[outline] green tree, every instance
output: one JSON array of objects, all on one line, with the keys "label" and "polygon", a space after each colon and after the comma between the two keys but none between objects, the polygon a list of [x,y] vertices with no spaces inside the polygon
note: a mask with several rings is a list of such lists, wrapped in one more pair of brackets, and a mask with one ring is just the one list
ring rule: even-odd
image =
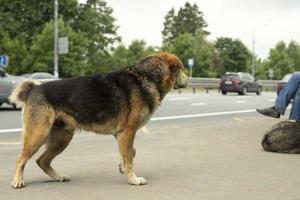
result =
[{"label": "green tree", "polygon": [[268,79],[268,72],[266,68],[265,60],[259,59],[256,58],[255,61],[255,77],[258,79]]},{"label": "green tree", "polygon": [[10,38],[8,34],[4,34],[3,38],[2,39],[2,44],[0,47],[0,53],[9,56],[9,64],[7,68],[6,69],[9,73],[16,74],[20,74],[25,72],[23,60],[28,56],[27,46],[25,42],[25,39],[20,36],[16,37],[13,39]]},{"label": "green tree", "polygon": [[293,69],[289,66],[289,58],[286,45],[284,41],[280,41],[276,44],[275,48],[273,48],[270,50],[266,65],[268,66],[266,68],[267,70],[272,69],[274,72],[274,79],[281,79],[284,74],[292,72]]},{"label": "green tree", "polygon": [[119,44],[113,51],[112,53],[110,65],[112,70],[121,68],[122,67],[129,65],[128,56],[128,51],[125,45],[121,44]]},{"label": "green tree", "polygon": [[[28,1],[24,0],[13,0],[15,1],[7,0],[0,0],[0,26],[1,28],[0,33],[0,37],[3,37],[3,31],[7,32],[10,38],[14,39],[16,37],[20,35],[25,39],[26,44],[30,44],[36,34],[40,32],[43,28],[46,23],[53,19],[54,14],[54,1],[48,1],[32,0]],[[64,21],[68,21],[72,20],[76,18],[77,8],[78,5],[77,0],[59,0],[59,10],[60,16],[64,18]]]},{"label": "green tree", "polygon": [[300,48],[299,44],[295,41],[291,40],[286,49],[287,50],[288,58],[288,68],[292,71],[300,71]]},{"label": "green tree", "polygon": [[143,40],[135,40],[129,45],[128,50],[128,56],[129,64],[133,64],[137,62],[142,58],[151,54],[155,51],[154,48],[155,47],[146,47],[146,42]]},{"label": "green tree", "polygon": [[[29,70],[50,70],[49,66],[53,66],[48,52],[49,48],[43,49],[38,48],[49,43],[53,45],[53,34],[49,32],[50,36],[43,35],[45,24],[50,22],[53,18],[54,6],[54,1],[42,1],[34,0],[30,1],[20,0],[16,0],[12,2],[7,0],[0,0],[0,49],[4,55],[10,53],[10,61],[20,68],[16,71],[11,66],[8,69],[20,73]],[[111,49],[116,41],[120,40],[116,33],[118,27],[113,24],[115,20],[112,16],[113,10],[107,6],[105,0],[87,0],[86,4],[78,4],[78,0],[59,0],[59,16],[72,30],[72,34],[70,32],[70,38],[74,31],[75,37],[72,39],[73,45],[76,37],[83,37],[84,41],[83,48],[87,48],[84,53],[74,58],[74,64],[77,58],[81,60],[83,55],[86,57],[84,64],[84,69],[77,73],[91,73],[106,70],[109,65]],[[18,46],[22,45],[22,53],[12,49],[8,52],[8,42],[3,40],[6,39]],[[77,71],[76,70],[62,71],[61,73],[69,76]],[[70,55],[65,56],[61,56],[61,63],[64,63],[64,59],[70,59]],[[23,51],[30,51],[32,53],[38,53],[38,55],[28,55]],[[35,63],[34,66],[30,66],[30,63]],[[69,69],[67,66],[63,69]],[[63,32],[61,28],[59,32]],[[41,40],[46,39],[45,42]]]},{"label": "green tree", "polygon": [[238,39],[234,39],[226,37],[219,37],[221,38],[217,38],[217,40],[215,44],[215,47],[218,52],[218,54],[220,58],[221,67],[216,69],[219,76],[220,75],[221,75],[228,71],[236,72],[241,71],[246,72],[250,72],[251,70],[250,64],[251,62],[251,58],[252,58],[251,54],[245,45]]},{"label": "green tree", "polygon": [[[65,23],[60,18],[59,23],[60,36],[68,36],[69,42],[69,53],[64,55],[59,55],[59,74],[63,77],[68,77],[78,75],[82,75],[88,73],[85,56],[87,51],[87,45],[86,47],[87,40],[84,35],[79,32],[74,32],[69,23]],[[53,58],[53,50],[54,42],[53,44],[54,36],[54,26],[53,21],[49,21],[51,22],[47,23],[41,33],[36,36],[32,43],[30,50],[29,55],[25,61],[26,70],[27,72],[44,71],[48,72],[53,73],[53,65],[54,67]]]},{"label": "green tree", "polygon": [[[188,33],[185,33],[176,38],[174,42],[174,47],[172,53],[176,54],[181,59],[185,66],[187,66],[189,57],[194,59],[193,74],[194,77],[199,77],[201,76],[208,77],[206,76],[213,77],[216,75],[213,69],[214,49],[213,45],[205,40],[205,36],[201,34],[194,36]],[[172,50],[172,48],[169,49]],[[167,48],[169,47],[164,47]]]},{"label": "green tree", "polygon": [[106,70],[109,60],[111,49],[114,43],[120,41],[120,37],[116,34],[118,27],[114,25],[115,20],[112,15],[113,11],[112,8],[108,7],[106,2],[103,0],[87,0],[86,4],[81,4],[78,10],[78,15],[76,20],[74,21],[73,26],[76,31],[81,31],[88,40],[87,42],[88,48],[87,55],[87,63],[89,66],[92,73],[101,71]]},{"label": "green tree", "polygon": [[275,46],[274,48],[270,49],[269,55],[267,59],[266,58],[265,67],[266,71],[270,70],[271,68],[274,72],[274,79],[281,79],[285,74],[294,72],[295,71],[300,71],[300,47],[298,43],[292,40],[293,41],[290,41],[288,45],[283,41],[279,41]]},{"label": "green tree", "polygon": [[175,31],[174,32],[175,16],[175,10],[173,7],[167,14],[165,17],[165,20],[163,24],[164,26],[164,28],[162,32],[163,42],[164,43],[167,45],[167,44],[171,44],[174,39],[175,39],[175,35],[173,35]]},{"label": "green tree", "polygon": [[174,40],[182,34],[187,33],[192,34],[190,35],[195,36],[199,34],[207,35],[210,33],[204,29],[207,27],[207,24],[203,17],[203,13],[199,10],[199,8],[196,4],[192,5],[188,2],[186,2],[183,8],[181,7],[176,15],[174,8],[173,8],[169,11],[165,17],[164,26],[164,28],[162,32],[163,40],[164,43],[169,43],[172,45]]},{"label": "green tree", "polygon": [[127,49],[125,45],[119,44],[112,52],[110,64],[108,65],[111,67],[106,70],[109,71],[116,69],[123,68],[123,67],[137,63],[141,58],[148,56],[156,52],[156,48],[151,46],[147,46],[145,41],[143,40],[134,40],[128,47]]}]

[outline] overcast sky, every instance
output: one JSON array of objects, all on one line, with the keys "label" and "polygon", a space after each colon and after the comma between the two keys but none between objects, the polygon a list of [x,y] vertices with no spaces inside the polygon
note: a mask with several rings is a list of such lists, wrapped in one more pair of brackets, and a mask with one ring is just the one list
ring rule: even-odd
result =
[{"label": "overcast sky", "polygon": [[[272,49],[279,40],[284,40],[286,43],[293,39],[300,43],[300,0],[193,0],[195,1],[188,1],[192,4],[196,3],[203,14],[208,26],[207,30],[211,32],[209,40],[213,41],[218,37],[225,37],[239,38],[252,52],[252,46],[253,36],[255,39],[255,53],[261,58],[266,58],[271,47]],[[188,0],[106,0],[109,6],[113,8],[113,15],[116,19],[116,25],[120,26],[118,33],[122,37],[122,41],[127,45],[134,39],[144,39],[148,45],[152,45],[161,46],[162,37],[161,32],[163,28],[164,17],[173,6],[177,12]]]}]

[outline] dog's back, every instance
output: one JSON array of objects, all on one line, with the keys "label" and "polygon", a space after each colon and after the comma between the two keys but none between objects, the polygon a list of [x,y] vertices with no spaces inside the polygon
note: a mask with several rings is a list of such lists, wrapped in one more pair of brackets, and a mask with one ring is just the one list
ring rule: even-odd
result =
[{"label": "dog's back", "polygon": [[298,122],[286,121],[282,121],[276,124],[267,131],[263,138],[262,143],[264,150],[273,152],[286,153],[300,153],[300,123]]}]

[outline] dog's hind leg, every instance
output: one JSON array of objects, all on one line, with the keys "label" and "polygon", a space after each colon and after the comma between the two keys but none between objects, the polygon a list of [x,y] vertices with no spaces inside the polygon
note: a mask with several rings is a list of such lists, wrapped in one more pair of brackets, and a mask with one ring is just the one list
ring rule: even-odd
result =
[{"label": "dog's hind leg", "polygon": [[47,141],[46,144],[46,148],[42,155],[36,160],[36,163],[40,166],[42,170],[52,178],[57,181],[63,182],[71,180],[70,179],[69,177],[62,174],[58,174],[51,166],[51,164],[52,160],[64,150],[68,145],[72,139],[74,134],[74,130],[69,130],[61,128],[57,128],[53,127],[51,131]]},{"label": "dog's hind leg", "polygon": [[[23,111],[23,147],[22,151],[18,157],[16,164],[16,168],[14,178],[11,185],[15,189],[24,187],[23,174],[25,166],[27,162],[38,150],[44,143],[49,133],[52,123],[50,111],[46,114],[42,112],[37,112],[37,110],[32,108],[25,108],[24,106]],[[34,113],[39,113],[33,115]]]},{"label": "dog's hind leg", "polygon": [[130,184],[137,185],[143,185],[147,184],[147,181],[142,177],[137,177],[133,170],[133,159],[135,154],[135,150],[133,146],[135,134],[135,132],[132,128],[128,127],[126,127],[121,133],[117,135],[117,139],[121,156],[121,157],[123,161],[121,164],[120,171],[124,173],[125,173]]}]

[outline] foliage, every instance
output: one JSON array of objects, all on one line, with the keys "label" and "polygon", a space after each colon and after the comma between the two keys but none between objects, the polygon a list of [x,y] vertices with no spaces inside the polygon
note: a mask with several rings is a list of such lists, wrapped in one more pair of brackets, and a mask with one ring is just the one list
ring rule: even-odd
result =
[{"label": "foliage", "polygon": [[[208,41],[207,37],[209,33],[206,29],[208,25],[205,20],[197,4],[186,3],[177,11],[173,8],[165,15],[162,33],[163,41],[161,47],[148,46],[144,40],[134,40],[127,46],[121,43],[121,38],[117,33],[118,28],[115,24],[112,8],[108,6],[105,0],[87,0],[85,4],[79,4],[77,0],[59,0],[59,36],[68,36],[69,42],[69,53],[65,55],[59,55],[59,71],[61,78],[114,70],[135,63],[143,57],[147,56],[159,50],[174,53],[181,59],[186,67],[189,58],[194,58],[193,76],[216,77],[228,71],[242,71],[251,72],[252,55],[245,45],[240,40],[222,36],[214,41]],[[53,29],[54,1],[22,0],[11,1],[7,0],[0,0],[0,55],[9,55],[9,66],[5,69],[12,74],[18,74],[41,71],[53,72],[53,50],[54,42]],[[255,57],[255,77],[262,79],[269,78],[267,73],[270,68],[274,71],[274,79],[279,79],[287,73],[300,70],[300,46],[295,40],[288,43],[280,41],[270,50],[268,58],[264,60]]]},{"label": "foliage", "polygon": [[[64,23],[60,18],[59,23],[60,36],[67,36],[69,40],[69,53],[65,55],[59,55],[59,74],[66,77],[85,74],[87,65],[86,64],[84,55],[86,54],[87,48],[86,44],[87,40],[84,35],[79,32],[74,32],[69,23]],[[37,35],[33,41],[29,52],[29,56],[25,59],[26,72],[44,71],[52,73],[54,64],[53,63],[53,51],[54,45],[53,41],[53,37],[54,28],[53,21],[49,21],[51,22],[47,23],[41,33]]]},{"label": "foliage", "polygon": [[280,41],[276,44],[275,48],[270,49],[269,55],[266,62],[266,69],[272,69],[274,72],[274,79],[281,79],[285,74],[294,72],[295,71],[300,71],[300,49],[299,45],[295,41],[291,41],[287,46],[284,41]]},{"label": "foliage", "polygon": [[295,41],[292,40],[287,47],[286,52],[287,50],[288,58],[288,68],[289,68],[293,71],[300,71],[300,48],[299,44]]},{"label": "foliage", "polygon": [[266,68],[266,62],[263,60],[259,59],[255,59],[255,77],[258,79],[268,79],[268,72],[267,74],[268,70]]},{"label": "foliage", "polygon": [[[25,67],[24,69],[23,59],[27,57],[29,55],[28,52],[27,47],[25,43],[25,39],[21,36],[20,35],[11,40],[8,35],[9,34],[4,33],[3,36],[2,40],[2,44],[0,47],[0,52],[4,52],[6,53],[4,54],[9,56],[9,66],[5,69],[10,73],[15,74],[19,74],[26,71]],[[18,68],[16,67],[12,67],[14,66],[18,66]]]},{"label": "foliage", "polygon": [[168,44],[169,45],[173,45],[176,38],[183,34],[188,33],[192,35],[193,36],[195,36],[199,34],[207,35],[210,33],[205,30],[206,26],[207,28],[207,24],[205,21],[203,17],[203,13],[198,8],[197,4],[192,5],[188,2],[186,2],[183,8],[181,7],[178,12],[177,15],[173,7],[170,11],[169,11],[165,17],[164,26],[162,33],[163,38],[163,42]]},{"label": "foliage", "polygon": [[175,37],[174,29],[175,23],[175,10],[173,7],[167,14],[165,17],[165,20],[163,24],[164,26],[164,28],[162,32],[163,41],[165,45],[171,44]]},{"label": "foliage", "polygon": [[245,45],[239,40],[226,37],[219,37],[221,38],[217,38],[217,40],[215,44],[215,47],[218,52],[221,64],[220,67],[216,69],[219,75],[223,74],[228,71],[236,72],[240,71],[245,72],[250,72],[251,70],[250,64],[252,58],[251,54]]},{"label": "foliage", "polygon": [[123,44],[119,44],[114,50],[111,57],[111,68],[114,69],[118,69],[122,67],[123,66],[127,66],[129,64],[128,57],[128,51],[125,45]]},{"label": "foliage", "polygon": [[87,59],[87,63],[91,69],[90,73],[94,73],[100,71],[105,71],[108,64],[107,58],[114,43],[120,41],[120,37],[118,37],[116,32],[118,27],[114,25],[115,20],[112,15],[112,8],[108,7],[106,2],[103,0],[87,0],[86,4],[81,4],[78,9],[78,15],[73,25],[74,29],[83,33],[86,38],[88,38],[87,44],[88,46],[88,50],[86,55]]},{"label": "foliage", "polygon": [[[115,20],[112,16],[112,9],[106,5],[105,0],[89,0],[84,4],[78,5],[77,0],[59,0],[59,14],[61,21],[59,27],[59,35],[69,37],[69,54],[60,56],[59,62],[60,66],[60,74],[63,76],[71,76],[90,73],[107,70],[109,65],[111,49],[115,42],[120,40],[116,32],[118,27],[113,24]],[[36,71],[44,71],[53,72],[53,22],[50,20],[53,19],[54,1],[39,1],[35,0],[31,1],[17,0],[13,2],[6,0],[0,0],[1,5],[0,10],[0,24],[1,28],[0,33],[0,53],[9,55],[10,59],[8,71],[18,74]]]},{"label": "foliage", "polygon": [[193,57],[194,61],[193,72],[193,76],[201,76],[208,77],[206,76],[213,77],[216,75],[213,70],[214,49],[213,45],[205,40],[205,36],[201,34],[194,36],[188,33],[185,33],[176,38],[174,42],[173,49],[172,47],[164,46],[164,49],[167,49],[177,55],[178,55],[186,67],[188,64],[188,59]]},{"label": "foliage", "polygon": [[[10,38],[14,38],[20,36],[25,39],[26,44],[30,44],[36,34],[40,32],[43,28],[46,23],[53,19],[54,13],[54,1],[48,1],[32,0],[28,1],[24,0],[13,0],[15,1],[7,0],[0,0],[0,25],[1,29],[0,32],[0,36],[3,36],[3,30],[7,33]],[[76,15],[77,4],[77,0],[59,0],[59,12],[66,22],[74,19]]]},{"label": "foliage", "polygon": [[125,66],[131,65],[137,63],[140,59],[144,57],[152,54],[156,52],[156,48],[151,46],[146,47],[146,42],[143,40],[134,40],[128,47],[128,48],[122,44],[118,45],[116,49],[114,50],[112,55],[111,58],[111,65],[112,69],[118,69]]}]

